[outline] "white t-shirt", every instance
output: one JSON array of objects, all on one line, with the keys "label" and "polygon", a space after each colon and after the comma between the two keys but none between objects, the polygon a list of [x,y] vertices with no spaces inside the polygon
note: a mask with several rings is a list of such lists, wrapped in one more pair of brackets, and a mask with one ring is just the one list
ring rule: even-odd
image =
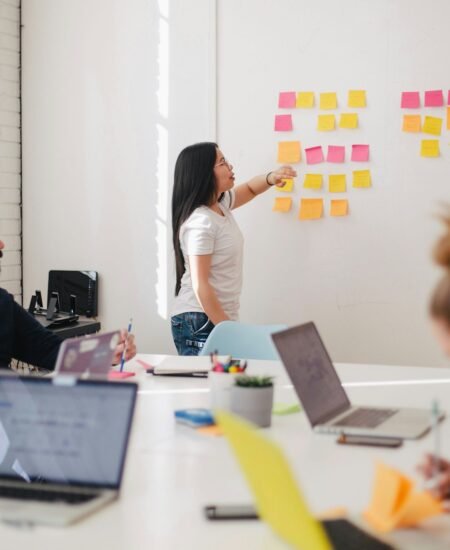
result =
[{"label": "white t-shirt", "polygon": [[239,310],[239,302],[242,284],[243,248],[243,236],[231,212],[236,193],[232,190],[226,192],[219,206],[224,215],[222,216],[205,206],[198,207],[180,227],[180,244],[185,260],[186,270],[183,275],[179,294],[175,299],[172,315],[188,312],[204,312],[193,291],[188,256],[212,254],[209,280],[225,313],[233,320],[238,320]]}]

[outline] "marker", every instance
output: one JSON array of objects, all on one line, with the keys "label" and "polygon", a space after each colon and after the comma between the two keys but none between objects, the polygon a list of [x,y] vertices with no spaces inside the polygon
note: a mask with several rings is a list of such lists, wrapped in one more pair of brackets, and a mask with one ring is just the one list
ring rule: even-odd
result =
[{"label": "marker", "polygon": [[432,405],[432,415],[433,421],[434,441],[434,482],[437,487],[439,473],[440,449],[439,411],[439,405],[437,400],[433,400]]},{"label": "marker", "polygon": [[[127,340],[125,340],[123,352],[122,353],[120,367],[119,372],[122,372],[123,370],[125,359],[125,354],[126,350]],[[128,334],[130,334],[132,329],[132,318],[130,318],[127,331],[128,331]]]}]

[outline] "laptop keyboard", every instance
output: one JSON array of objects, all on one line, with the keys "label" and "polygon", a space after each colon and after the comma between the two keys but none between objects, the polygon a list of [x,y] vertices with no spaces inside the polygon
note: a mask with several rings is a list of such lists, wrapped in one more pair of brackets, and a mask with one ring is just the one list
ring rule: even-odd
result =
[{"label": "laptop keyboard", "polygon": [[332,424],[334,426],[343,426],[365,428],[375,428],[399,411],[396,409],[381,409],[359,408],[348,415]]},{"label": "laptop keyboard", "polygon": [[350,522],[341,518],[336,520],[331,520],[323,521],[322,524],[335,550],[393,550],[393,547],[373,537]]},{"label": "laptop keyboard", "polygon": [[69,504],[79,504],[87,502],[98,496],[98,493],[73,493],[69,492],[40,489],[32,489],[10,486],[0,486],[0,498],[8,498],[24,500],[29,500],[45,502],[53,502],[60,501]]}]

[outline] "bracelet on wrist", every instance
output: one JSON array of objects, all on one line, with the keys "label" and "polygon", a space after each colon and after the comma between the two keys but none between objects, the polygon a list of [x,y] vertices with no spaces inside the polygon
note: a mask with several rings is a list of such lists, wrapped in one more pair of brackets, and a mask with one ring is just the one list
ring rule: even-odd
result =
[{"label": "bracelet on wrist", "polygon": [[266,175],[266,181],[267,185],[272,186],[276,184],[274,183],[270,183],[269,180],[269,176],[273,173],[272,171],[270,172]]}]

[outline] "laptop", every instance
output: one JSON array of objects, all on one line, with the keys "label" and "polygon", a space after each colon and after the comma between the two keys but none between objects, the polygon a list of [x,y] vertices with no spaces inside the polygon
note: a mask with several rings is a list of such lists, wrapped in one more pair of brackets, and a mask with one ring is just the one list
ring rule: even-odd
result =
[{"label": "laptop", "polygon": [[120,331],[113,331],[106,333],[68,339],[64,340],[61,344],[56,362],[54,371],[56,375],[66,375],[92,377],[107,377],[110,371],[114,355],[115,349],[119,341]]},{"label": "laptop", "polygon": [[138,386],[132,383],[91,380],[78,380],[73,377],[39,378],[2,375],[0,379],[0,520],[17,524],[42,524],[63,526],[70,524],[95,511],[118,497],[121,484]]},{"label": "laptop", "polygon": [[[328,353],[314,324],[310,322],[273,334],[272,338],[282,361],[289,375],[311,425],[316,432],[335,434],[341,433],[379,437],[393,437],[405,439],[416,439],[428,431],[433,424],[430,411],[413,408],[398,408],[394,406],[390,408],[356,406],[352,405],[342,385]],[[441,414],[441,420],[445,414]]]},{"label": "laptop", "polygon": [[216,419],[230,443],[252,492],[259,516],[271,526],[272,530],[292,546],[304,550],[387,550],[393,548],[373,537],[350,522],[344,519],[327,520],[320,522],[313,517],[284,455],[279,447],[259,433],[248,423],[226,412],[222,411],[214,414]]}]

